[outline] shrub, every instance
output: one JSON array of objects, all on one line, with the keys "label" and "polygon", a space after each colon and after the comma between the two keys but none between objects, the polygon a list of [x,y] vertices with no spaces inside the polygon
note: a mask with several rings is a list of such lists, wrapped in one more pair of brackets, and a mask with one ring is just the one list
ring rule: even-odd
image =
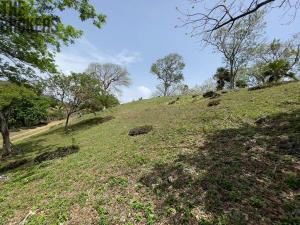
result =
[{"label": "shrub", "polygon": [[246,81],[244,80],[237,80],[236,82],[236,86],[239,88],[246,88],[248,85]]}]

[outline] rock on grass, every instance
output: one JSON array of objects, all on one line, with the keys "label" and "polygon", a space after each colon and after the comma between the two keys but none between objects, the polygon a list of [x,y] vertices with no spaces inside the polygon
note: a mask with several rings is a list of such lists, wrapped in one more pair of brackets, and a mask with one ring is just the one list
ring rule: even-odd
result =
[{"label": "rock on grass", "polygon": [[221,95],[213,91],[209,91],[203,94],[204,99],[205,98],[215,98],[220,96]]},{"label": "rock on grass", "polygon": [[216,106],[220,104],[220,100],[214,100],[208,103],[208,107]]},{"label": "rock on grass", "polygon": [[146,134],[153,130],[153,127],[148,125],[144,125],[146,126],[142,126],[134,128],[130,130],[128,135],[131,136],[135,136],[139,135]]}]

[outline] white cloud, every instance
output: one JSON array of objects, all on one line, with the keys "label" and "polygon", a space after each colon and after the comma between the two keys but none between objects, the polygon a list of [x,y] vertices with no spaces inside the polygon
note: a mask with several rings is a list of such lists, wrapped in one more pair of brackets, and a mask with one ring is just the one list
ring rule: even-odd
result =
[{"label": "white cloud", "polygon": [[152,91],[148,88],[144,86],[140,86],[137,88],[140,93],[141,93],[141,97],[145,98],[146,99],[151,97],[152,93]]},{"label": "white cloud", "polygon": [[151,98],[152,92],[148,87],[141,85],[141,86],[129,88],[130,89],[126,88],[122,89],[122,95],[120,96],[118,96],[121,102],[121,103],[125,103],[130,102],[134,100],[138,100],[141,96],[143,99],[147,99]]},{"label": "white cloud", "polygon": [[104,63],[113,63],[125,66],[135,63],[140,61],[141,59],[140,53],[131,51],[124,49],[119,52],[115,53],[111,53],[99,50],[99,49],[85,38],[78,40],[75,45],[64,48],[62,52],[58,54],[57,53],[56,62],[60,70],[66,73],[72,72],[83,72],[91,62]]}]

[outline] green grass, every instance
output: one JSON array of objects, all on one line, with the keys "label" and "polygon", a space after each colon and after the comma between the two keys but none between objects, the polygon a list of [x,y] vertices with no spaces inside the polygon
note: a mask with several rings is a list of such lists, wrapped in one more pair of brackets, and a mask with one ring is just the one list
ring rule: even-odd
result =
[{"label": "green grass", "polygon": [[[58,224],[62,223],[79,224],[299,224],[299,210],[300,205],[299,184],[300,110],[300,82],[294,82],[270,88],[253,91],[244,89],[223,94],[220,98],[220,104],[212,107],[207,106],[211,100],[200,97],[194,99],[190,96],[182,96],[174,105],[167,104],[176,98],[159,98],[134,102],[110,109],[97,115],[87,115],[82,118],[73,120],[68,134],[63,133],[63,127],[56,127],[48,132],[32,137],[16,145],[19,153],[1,162],[0,169],[17,160],[28,159],[29,163],[5,173],[8,179],[0,182],[0,224],[20,223],[30,211],[34,213],[27,218],[27,224]],[[31,161],[38,154],[74,144],[79,145],[80,152],[63,158],[36,164]],[[133,137],[128,136],[128,131],[136,126],[152,125],[154,130],[145,135]],[[259,126],[254,123],[258,118],[267,116],[266,122]],[[112,115],[112,119],[100,119]]]}]

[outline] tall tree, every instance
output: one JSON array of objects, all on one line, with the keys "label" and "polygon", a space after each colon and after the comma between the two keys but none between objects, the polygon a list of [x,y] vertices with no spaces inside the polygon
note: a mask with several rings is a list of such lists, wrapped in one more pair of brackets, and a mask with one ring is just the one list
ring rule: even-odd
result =
[{"label": "tall tree", "polygon": [[[273,78],[278,77],[275,73],[282,74],[286,74],[282,77],[296,78],[290,75],[298,73],[300,68],[300,34],[298,33],[292,36],[293,37],[286,41],[282,41],[278,39],[274,39],[271,43],[264,43],[258,46],[256,50],[256,56],[253,65],[249,69],[249,76],[254,77],[257,84],[262,84],[269,81],[270,77],[272,81]],[[275,77],[269,75],[273,73],[270,71],[274,71]],[[284,71],[286,72],[279,72],[279,70]],[[280,80],[281,79],[273,79],[276,80]]]},{"label": "tall tree", "polygon": [[259,40],[264,29],[264,24],[262,20],[263,14],[261,13],[255,13],[234,24],[230,31],[228,27],[223,27],[219,29],[211,35],[206,35],[203,39],[204,42],[214,47],[215,50],[223,55],[223,59],[226,64],[226,68],[228,68],[230,75],[230,88],[234,88],[235,82],[236,79],[240,70],[244,68],[251,59],[252,54],[254,50],[257,46]]},{"label": "tall tree", "polygon": [[226,28],[230,29],[237,23],[252,14],[269,9],[269,11],[275,8],[279,8],[283,13],[281,14],[286,15],[287,13],[292,16],[291,21],[294,20],[298,10],[300,7],[300,0],[252,0],[248,1],[242,0],[219,0],[215,1],[207,0],[189,0],[192,5],[192,9],[187,12],[180,10],[179,11],[183,16],[183,22],[182,26],[192,26],[192,35],[199,35],[205,33],[212,33],[218,30],[218,29],[226,27]]},{"label": "tall tree", "polygon": [[[59,51],[62,44],[68,45],[74,42],[74,39],[78,38],[82,35],[82,31],[78,30],[73,26],[64,24],[61,18],[62,13],[69,9],[77,11],[81,20],[84,21],[91,19],[94,25],[99,28],[104,24],[106,16],[97,13],[94,7],[90,4],[88,0],[76,0],[72,1],[60,0],[33,0],[29,1],[25,0],[2,0],[0,3],[0,78],[19,83],[23,83],[31,78],[34,74],[34,68],[43,72],[56,73],[55,54]],[[0,132],[9,140],[9,135],[7,124],[7,114],[2,114],[0,124],[6,132]],[[11,152],[10,140],[4,147],[4,152]]]},{"label": "tall tree", "polygon": [[161,59],[157,60],[157,62],[152,65],[151,70],[152,73],[158,77],[156,78],[162,81],[162,91],[164,96],[170,95],[169,94],[169,89],[174,85],[179,83],[184,80],[183,71],[185,64],[183,60],[183,57],[177,54],[170,54]]},{"label": "tall tree", "polygon": [[88,67],[86,71],[86,72],[94,75],[99,82],[103,90],[106,94],[111,93],[115,91],[120,93],[120,87],[124,86],[127,87],[129,86],[131,82],[130,80],[128,71],[124,68],[119,65],[110,63],[104,64],[95,63],[91,63]]},{"label": "tall tree", "polygon": [[11,154],[12,150],[12,148],[9,136],[9,131],[8,127],[9,119],[15,108],[17,106],[25,102],[30,102],[36,98],[38,98],[37,97],[34,92],[30,90],[27,88],[16,85],[9,82],[6,82],[0,81],[0,130],[2,135],[3,141],[3,151],[4,151],[3,155],[7,155]]},{"label": "tall tree", "polygon": [[80,73],[72,73],[69,77],[62,74],[56,74],[49,78],[48,82],[48,91],[51,96],[58,99],[60,101],[61,105],[65,111],[66,118],[65,129],[67,132],[70,117],[71,115],[84,109],[95,109],[96,106],[101,107],[101,103],[98,101],[101,97],[101,92],[102,90],[95,78],[88,74]]}]

